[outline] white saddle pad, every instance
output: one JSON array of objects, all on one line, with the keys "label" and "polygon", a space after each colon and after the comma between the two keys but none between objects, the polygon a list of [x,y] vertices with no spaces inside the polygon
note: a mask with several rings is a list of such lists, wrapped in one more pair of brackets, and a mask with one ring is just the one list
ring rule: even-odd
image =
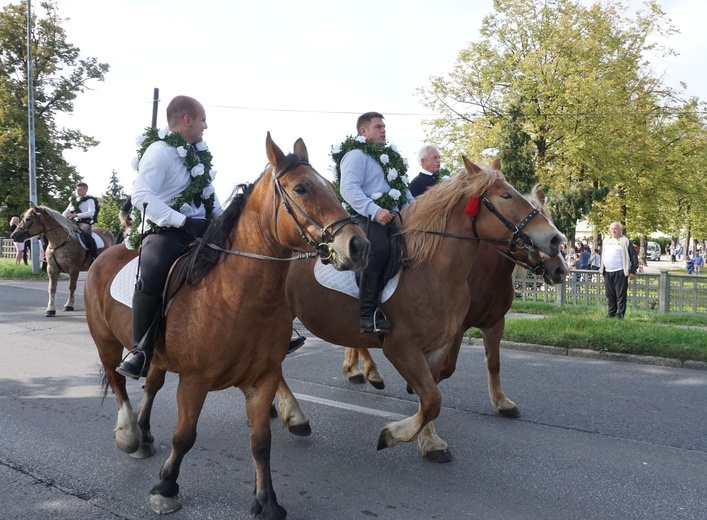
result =
[{"label": "white saddle pad", "polygon": [[[94,232],[92,232],[92,236],[96,244],[96,246],[97,250],[102,248],[106,246],[104,242],[100,236]],[[77,233],[77,237],[78,237],[80,243],[84,250],[88,250],[88,246],[84,243],[82,234],[81,233]]]},{"label": "white saddle pad", "polygon": [[132,307],[132,299],[135,287],[138,264],[138,258],[136,257],[124,266],[115,277],[110,287],[110,293],[112,298],[130,308]]},{"label": "white saddle pad", "polygon": [[[354,271],[338,271],[330,264],[324,265],[318,258],[314,266],[314,276],[318,283],[327,288],[333,290],[343,293],[358,299],[359,297],[359,289],[356,283]],[[381,295],[381,301],[385,302],[392,296],[396,289],[400,278],[399,271],[386,285]]]}]

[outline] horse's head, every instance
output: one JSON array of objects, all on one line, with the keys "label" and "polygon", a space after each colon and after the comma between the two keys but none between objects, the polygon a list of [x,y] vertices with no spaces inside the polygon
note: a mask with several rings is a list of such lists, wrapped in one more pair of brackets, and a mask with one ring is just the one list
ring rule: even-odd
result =
[{"label": "horse's head", "polygon": [[30,202],[30,208],[24,213],[21,221],[11,236],[12,240],[18,242],[24,241],[31,237],[38,235],[45,232],[45,226],[42,217],[42,208],[37,206],[32,202]]},{"label": "horse's head", "polygon": [[[548,257],[557,256],[560,252],[560,247],[565,238],[557,229],[548,217],[532,204],[508,183],[500,172],[500,161],[496,160],[491,167],[491,172],[471,162],[463,156],[466,172],[470,177],[481,176],[487,179],[485,186],[478,198],[473,198],[467,205],[467,213],[474,218],[475,231],[481,239],[499,239],[508,240],[511,254],[515,254],[523,248],[531,253],[534,248],[538,255],[542,253]],[[496,172],[495,179],[492,172]]]},{"label": "horse's head", "polygon": [[269,165],[261,181],[269,180],[273,183],[276,201],[273,217],[275,222],[275,235],[281,243],[293,249],[300,250],[307,245],[311,246],[324,261],[330,262],[339,270],[362,270],[367,264],[369,243],[361,229],[356,225],[338,200],[332,184],[320,175],[308,162],[308,152],[303,140],[299,138],[294,145],[294,153],[285,155],[273,141],[268,131],[266,142],[266,149]]}]

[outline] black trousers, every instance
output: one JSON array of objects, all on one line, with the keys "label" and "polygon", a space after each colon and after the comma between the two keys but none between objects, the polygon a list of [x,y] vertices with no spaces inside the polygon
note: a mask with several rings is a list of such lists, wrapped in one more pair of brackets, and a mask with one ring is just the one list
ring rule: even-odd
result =
[{"label": "black trousers", "polygon": [[158,297],[162,295],[163,288],[170,269],[175,260],[183,253],[188,245],[194,238],[185,231],[179,228],[167,228],[157,233],[151,234],[143,238],[140,265],[139,278],[135,288],[136,292],[141,292],[149,296]]},{"label": "black trousers", "polygon": [[623,318],[625,314],[626,309],[628,282],[628,278],[622,270],[611,272],[604,272],[604,277],[605,291],[608,302],[608,317],[618,317]]},{"label": "black trousers", "polygon": [[368,264],[364,272],[381,275],[382,274],[389,256],[390,247],[389,242],[389,237],[393,230],[392,226],[384,226],[364,217],[358,216],[357,222],[361,228],[365,231],[370,244],[368,259]]}]

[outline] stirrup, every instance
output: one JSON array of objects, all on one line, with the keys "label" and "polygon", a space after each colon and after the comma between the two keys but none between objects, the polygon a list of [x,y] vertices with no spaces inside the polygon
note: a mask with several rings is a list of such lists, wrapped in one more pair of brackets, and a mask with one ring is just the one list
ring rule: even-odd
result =
[{"label": "stirrup", "polygon": [[[133,349],[124,357],[122,361],[115,370],[116,372],[125,377],[137,380],[141,377],[146,377],[149,366],[148,355],[142,350]],[[135,358],[140,354],[142,354],[143,358],[142,365],[138,368]],[[130,360],[126,361],[129,355],[133,356]]]}]

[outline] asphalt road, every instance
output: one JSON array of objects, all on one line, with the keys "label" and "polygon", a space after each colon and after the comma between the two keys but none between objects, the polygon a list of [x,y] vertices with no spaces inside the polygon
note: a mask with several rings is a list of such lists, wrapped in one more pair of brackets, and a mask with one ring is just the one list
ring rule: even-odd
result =
[{"label": "asphalt road", "polygon": [[[294,437],[273,421],[272,468],[278,499],[293,519],[602,519],[694,520],[707,518],[707,411],[707,372],[515,351],[502,352],[504,391],[518,404],[523,417],[514,420],[498,417],[488,400],[483,350],[465,345],[455,376],[441,385],[445,405],[435,425],[440,436],[449,442],[454,461],[440,466],[420,457],[416,443],[376,452],[378,433],[385,422],[413,414],[417,400],[405,392],[405,384],[379,352],[374,353],[386,378],[386,390],[352,385],[341,376],[342,350],[310,337],[304,347],[286,360],[283,370],[312,423],[313,434],[306,438]],[[174,397],[178,378],[171,374],[155,403],[152,426],[159,452],[151,459],[135,460],[116,449],[111,439],[117,411],[112,395],[101,403],[97,356],[86,326],[83,299],[78,297],[76,311],[45,319],[46,284],[0,282],[0,486],[0,519],[138,519],[154,517],[146,500],[167,457],[176,416]],[[210,394],[202,414],[196,446],[186,457],[180,478],[184,506],[173,519],[248,519],[254,480],[242,394],[233,390]],[[129,382],[133,404],[139,404],[140,384]],[[59,304],[63,304],[67,282],[60,282]]]}]

